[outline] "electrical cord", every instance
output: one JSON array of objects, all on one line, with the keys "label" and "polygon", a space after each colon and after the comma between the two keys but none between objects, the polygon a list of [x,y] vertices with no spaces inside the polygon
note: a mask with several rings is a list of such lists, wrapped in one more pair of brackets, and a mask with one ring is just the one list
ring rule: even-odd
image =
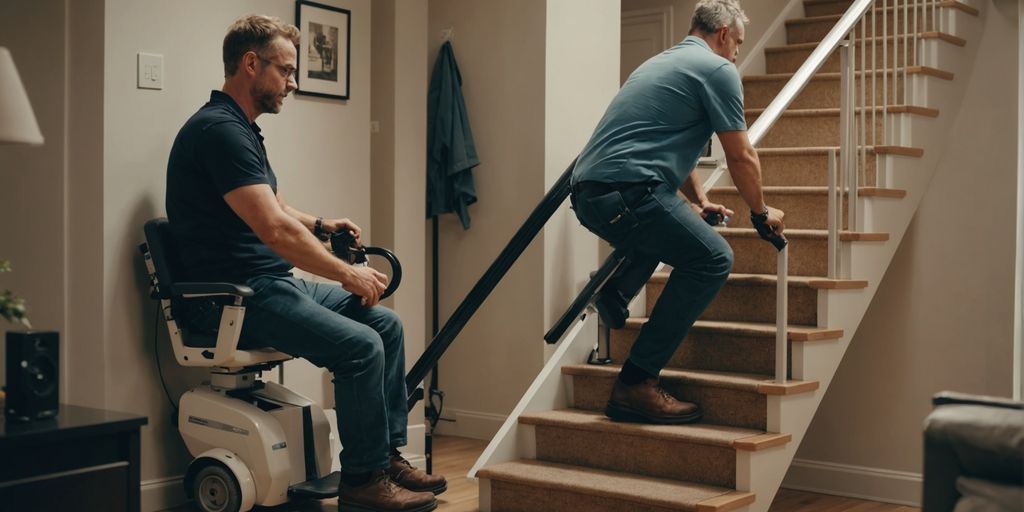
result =
[{"label": "electrical cord", "polygon": [[173,424],[177,425],[178,406],[174,401],[171,396],[164,377],[160,360],[158,337],[159,320],[161,315],[160,307],[162,302],[156,300],[156,309],[154,319],[154,327],[153,334],[155,359],[161,384],[165,394],[173,410],[171,419]]}]

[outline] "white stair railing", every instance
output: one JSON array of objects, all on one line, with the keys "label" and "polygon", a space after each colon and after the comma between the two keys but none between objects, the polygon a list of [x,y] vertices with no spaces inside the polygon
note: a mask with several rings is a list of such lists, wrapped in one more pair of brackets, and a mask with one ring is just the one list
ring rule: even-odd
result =
[{"label": "white stair railing", "polygon": [[[836,50],[840,51],[840,137],[838,153],[833,149],[828,150],[828,278],[850,278],[849,265],[844,265],[839,251],[841,230],[857,231],[861,224],[858,210],[859,184],[867,181],[868,146],[888,145],[891,141],[889,107],[899,101],[906,106],[910,101],[909,67],[920,64],[921,49],[918,40],[923,29],[941,31],[943,23],[938,0],[906,0],[856,0],[748,130],[749,141],[755,147]],[[785,382],[787,374],[787,296],[788,248],[778,254],[775,381]],[[705,189],[714,186],[726,169],[720,168],[705,182]],[[875,164],[874,185],[882,186],[881,166]],[[889,57],[890,38],[893,46],[891,65]],[[879,63],[878,44],[881,43],[881,67]],[[879,73],[883,87],[878,91]],[[878,33],[880,15],[882,31]]]}]

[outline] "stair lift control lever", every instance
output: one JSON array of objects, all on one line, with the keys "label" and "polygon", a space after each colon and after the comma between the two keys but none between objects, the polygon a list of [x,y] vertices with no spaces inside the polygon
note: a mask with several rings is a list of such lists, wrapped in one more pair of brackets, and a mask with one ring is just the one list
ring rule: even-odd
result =
[{"label": "stair lift control lever", "polygon": [[380,247],[364,246],[359,245],[352,234],[348,230],[331,233],[330,242],[333,253],[341,259],[353,265],[366,266],[368,262],[367,255],[381,256],[388,261],[392,269],[392,276],[386,289],[380,297],[381,301],[394,293],[400,285],[402,277],[402,269],[400,261],[391,251]]}]

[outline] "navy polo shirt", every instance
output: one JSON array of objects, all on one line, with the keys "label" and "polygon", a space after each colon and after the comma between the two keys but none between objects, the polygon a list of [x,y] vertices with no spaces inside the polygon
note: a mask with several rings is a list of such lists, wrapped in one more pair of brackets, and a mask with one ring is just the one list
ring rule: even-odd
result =
[{"label": "navy polo shirt", "polygon": [[741,79],[737,69],[731,62],[714,53],[704,40],[695,36],[688,36],[680,43],[645,62],[632,73],[611,103],[580,156],[572,177],[572,185],[582,181],[621,183],[660,181],[677,188],[687,179],[713,132],[746,130]]},{"label": "navy polo shirt", "polygon": [[226,193],[244,185],[267,184],[277,193],[277,181],[267,157],[260,129],[255,123],[250,123],[239,105],[228,95],[220,91],[212,91],[209,102],[202,106],[181,128],[172,146],[167,169],[166,209],[185,275],[181,277],[188,280],[243,283],[255,276],[268,274],[287,275],[293,266],[263,243],[252,230],[229,206],[223,198]]}]

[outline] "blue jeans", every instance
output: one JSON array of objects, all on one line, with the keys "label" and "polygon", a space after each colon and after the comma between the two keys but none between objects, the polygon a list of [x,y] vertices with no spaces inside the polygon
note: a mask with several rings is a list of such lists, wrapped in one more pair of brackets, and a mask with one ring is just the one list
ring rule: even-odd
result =
[{"label": "blue jeans", "polygon": [[279,351],[308,360],[317,366],[330,370],[333,374],[338,429],[343,449],[340,456],[343,470],[348,473],[364,472],[387,468],[391,450],[407,443],[407,397],[404,379],[405,371],[404,339],[402,323],[394,312],[381,306],[367,308],[361,305],[360,298],[345,291],[339,285],[304,281],[290,276],[259,276],[246,282],[256,293],[245,301],[246,309],[241,336],[246,346],[270,346]]},{"label": "blue jeans", "polygon": [[631,350],[629,358],[632,363],[652,375],[659,375],[694,323],[725,283],[733,265],[733,252],[727,242],[681,199],[673,188],[661,182],[630,184],[599,184],[584,182],[577,186],[572,201],[578,218],[585,227],[617,248],[629,251],[627,261],[606,285],[618,290],[625,298],[631,299],[648,280],[660,261],[671,265],[673,269],[661,295]]}]

